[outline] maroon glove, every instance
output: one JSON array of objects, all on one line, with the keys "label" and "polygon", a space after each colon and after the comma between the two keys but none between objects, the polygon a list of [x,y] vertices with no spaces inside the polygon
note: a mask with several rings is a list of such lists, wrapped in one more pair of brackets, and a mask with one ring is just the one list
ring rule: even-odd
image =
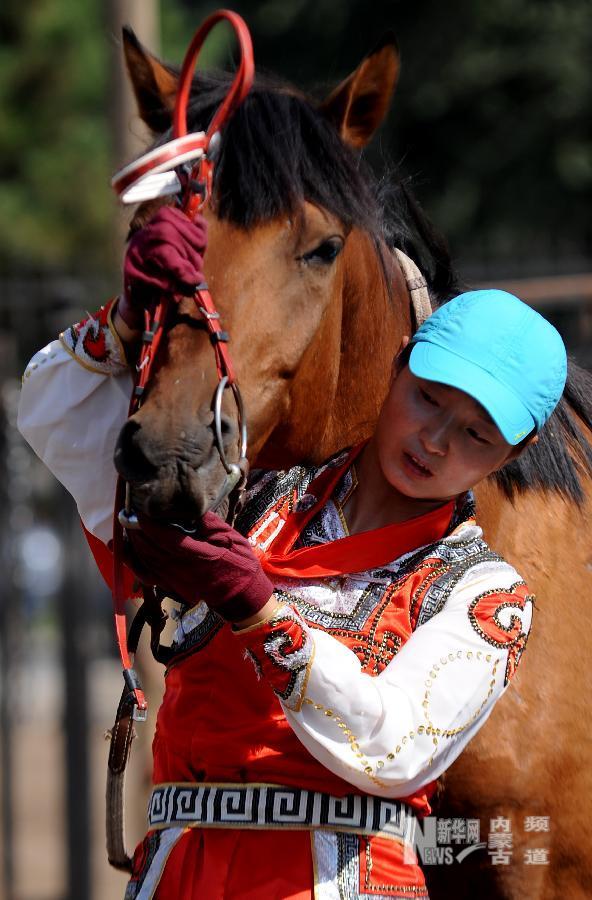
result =
[{"label": "maroon glove", "polygon": [[147,224],[133,235],[129,243],[124,262],[124,294],[118,305],[118,312],[129,327],[134,330],[144,328],[144,308],[155,303],[163,292],[175,297],[192,295],[197,284],[205,281],[203,273],[203,257],[207,244],[207,223],[201,214],[193,222],[177,208],[163,206]]},{"label": "maroon glove", "polygon": [[199,535],[189,535],[172,526],[166,526],[144,516],[139,516],[141,530],[130,530],[131,553],[128,563],[142,581],[148,584],[154,584],[191,605],[203,601],[228,621],[237,622],[253,616],[267,603],[273,592],[273,585],[264,573],[247,540],[215,514],[208,511],[201,520]]}]

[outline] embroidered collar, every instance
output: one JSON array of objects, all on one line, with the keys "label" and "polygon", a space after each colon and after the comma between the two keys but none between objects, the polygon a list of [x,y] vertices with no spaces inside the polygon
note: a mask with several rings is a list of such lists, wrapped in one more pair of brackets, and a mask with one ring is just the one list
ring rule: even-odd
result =
[{"label": "embroidered collar", "polygon": [[290,514],[286,504],[281,515],[284,521],[271,545],[262,553],[261,564],[267,572],[281,577],[314,578],[361,572],[387,565],[395,559],[420,547],[442,538],[448,532],[455,513],[456,503],[452,501],[425,515],[403,522],[315,546],[295,548],[299,537],[310,521],[325,505],[332,496],[341,479],[361,450],[364,445],[358,445],[345,455],[340,465],[323,467],[308,487],[307,493],[311,498],[311,503],[301,504]]}]

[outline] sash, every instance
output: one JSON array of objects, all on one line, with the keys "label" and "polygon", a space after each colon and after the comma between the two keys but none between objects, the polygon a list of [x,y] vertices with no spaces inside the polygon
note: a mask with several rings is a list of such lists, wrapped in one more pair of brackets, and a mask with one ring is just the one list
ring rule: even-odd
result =
[{"label": "sash", "polygon": [[413,844],[417,819],[414,810],[403,801],[364,794],[350,794],[339,797],[297,787],[259,783],[251,784],[229,783],[168,783],[156,785],[153,789],[149,804],[148,817],[150,830],[182,827],[278,830],[311,830],[322,829],[366,835],[377,835]]},{"label": "sash", "polygon": [[330,499],[340,479],[366,445],[360,444],[351,451],[343,465],[337,467],[327,466],[306,490],[317,499],[312,507],[303,511],[284,512],[285,523],[267,550],[263,554],[260,561],[265,572],[281,577],[308,578],[328,577],[360,572],[384,566],[405,554],[440,539],[447,533],[455,508],[455,501],[451,501],[425,515],[315,546],[297,549],[292,549],[298,538],[308,523]]}]

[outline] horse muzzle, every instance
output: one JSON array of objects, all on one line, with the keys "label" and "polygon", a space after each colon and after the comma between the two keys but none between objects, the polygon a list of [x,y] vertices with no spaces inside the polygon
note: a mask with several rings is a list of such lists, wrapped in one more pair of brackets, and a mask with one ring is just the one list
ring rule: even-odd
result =
[{"label": "horse muzzle", "polygon": [[238,427],[229,417],[222,416],[221,429],[224,453],[221,458],[212,423],[178,429],[174,437],[156,437],[136,416],[128,420],[120,432],[114,455],[115,466],[127,485],[127,513],[138,512],[161,520],[178,523],[188,527],[203,516],[206,511],[220,506],[231,491],[244,480],[245,469],[238,447]]}]

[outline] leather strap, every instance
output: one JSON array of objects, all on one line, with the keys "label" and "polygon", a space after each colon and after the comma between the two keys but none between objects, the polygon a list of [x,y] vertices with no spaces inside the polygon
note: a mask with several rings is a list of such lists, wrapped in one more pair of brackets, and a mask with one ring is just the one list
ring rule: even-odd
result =
[{"label": "leather strap", "polygon": [[417,330],[426,319],[431,315],[433,311],[426,280],[417,266],[410,258],[399,249],[395,249],[395,254],[406,281],[415,320],[415,330]]}]

